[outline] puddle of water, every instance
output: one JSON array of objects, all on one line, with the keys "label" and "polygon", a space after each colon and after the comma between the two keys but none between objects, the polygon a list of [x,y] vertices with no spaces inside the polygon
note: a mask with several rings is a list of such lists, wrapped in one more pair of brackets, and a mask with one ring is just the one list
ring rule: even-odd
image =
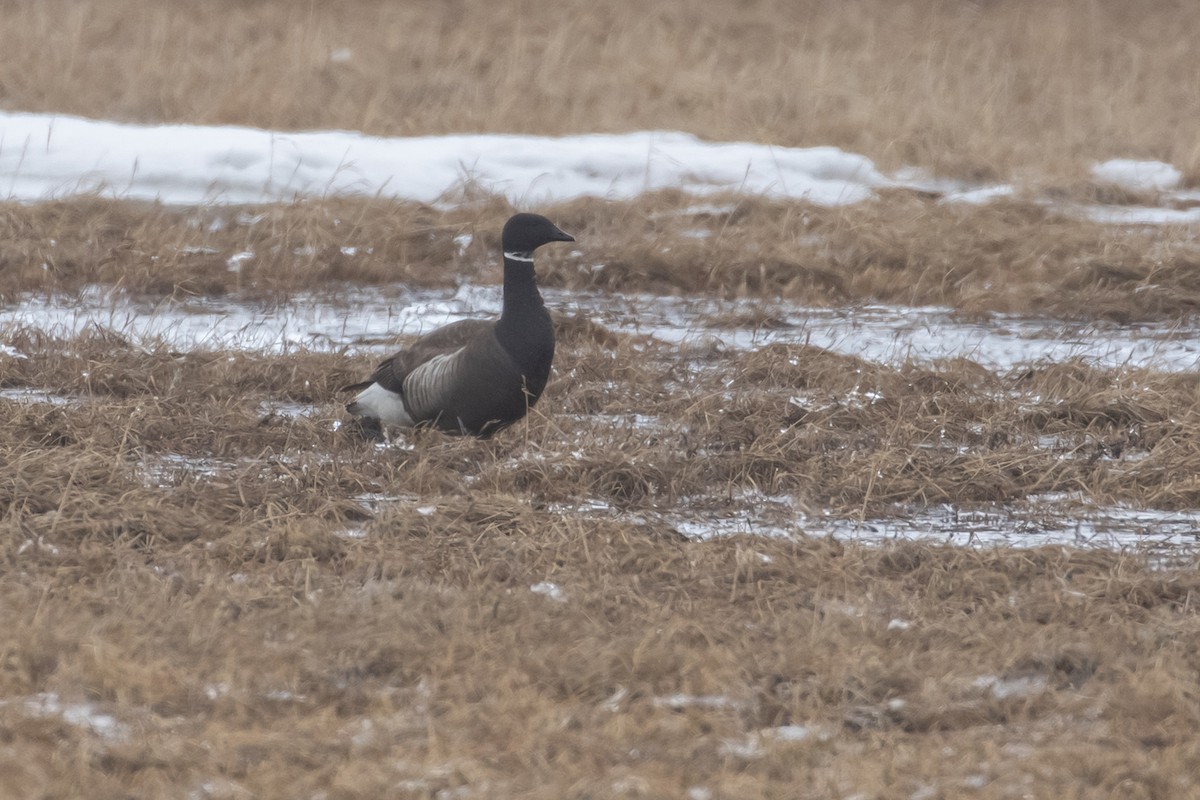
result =
[{"label": "puddle of water", "polygon": [[[1084,325],[1000,315],[987,322],[962,322],[947,308],[883,306],[829,309],[758,300],[725,301],[709,298],[663,297],[645,294],[585,293],[546,290],[550,307],[584,315],[619,332],[647,336],[674,344],[751,349],[778,342],[809,344],[883,363],[966,357],[990,368],[1003,369],[1042,360],[1086,359],[1104,366],[1134,365],[1167,370],[1194,370],[1200,358],[1200,325],[1144,324],[1130,327],[1100,322]],[[95,326],[117,332],[144,346],[158,341],[178,350],[217,349],[276,352],[297,350],[336,351],[349,348],[385,353],[399,340],[453,321],[500,312],[500,287],[463,285],[457,289],[429,290],[347,288],[328,295],[300,295],[283,304],[267,305],[208,299],[183,303],[142,303],[121,293],[95,287],[76,296],[30,297],[0,310],[0,344],[8,331],[28,327],[65,337]],[[772,319],[770,326],[713,326],[713,319]]]},{"label": "puddle of water", "polygon": [[211,478],[236,467],[238,463],[229,459],[190,456],[174,453],[146,455],[138,465],[138,471],[145,485],[163,488],[172,488],[188,478]]},{"label": "puddle of water", "polygon": [[419,496],[412,494],[391,494],[375,492],[368,492],[357,495],[352,498],[360,507],[371,513],[376,513],[382,510],[403,505],[416,504],[419,500]]},{"label": "puddle of water", "polygon": [[0,389],[0,399],[2,399],[24,404],[40,404],[56,406],[78,406],[83,403],[80,398],[48,392],[43,390],[30,387],[11,387],[4,389]]},{"label": "puddle of water", "polygon": [[263,417],[276,416],[292,419],[311,418],[320,415],[320,408],[314,404],[277,400],[265,400],[259,403],[258,410],[259,415]]},{"label": "puddle of water", "polygon": [[872,543],[902,540],[932,541],[963,546],[991,547],[995,546],[1036,547],[1049,545],[1169,553],[1173,558],[1186,559],[1200,552],[1200,512],[1175,512],[1119,506],[1072,508],[1059,512],[1036,502],[1031,504],[966,511],[949,505],[919,511],[909,516],[863,521],[826,519],[800,521],[800,527],[808,533]]},{"label": "puddle of water", "polygon": [[1029,498],[1025,503],[965,509],[949,504],[929,508],[899,509],[895,516],[858,520],[828,515],[814,516],[796,510],[790,496],[758,496],[747,492],[733,497],[748,504],[734,511],[705,511],[703,498],[682,500],[679,507],[692,509],[687,513],[646,511],[624,512],[599,499],[553,504],[547,509],[555,513],[614,517],[628,512],[626,519],[637,524],[668,524],[684,537],[697,540],[749,535],[776,538],[806,536],[827,537],[870,544],[913,541],[982,548],[1002,546],[1024,548],[1048,546],[1106,549],[1144,554],[1155,565],[1164,568],[1189,564],[1200,554],[1200,511],[1169,511],[1113,506],[1091,506],[1071,497],[1045,496]]}]

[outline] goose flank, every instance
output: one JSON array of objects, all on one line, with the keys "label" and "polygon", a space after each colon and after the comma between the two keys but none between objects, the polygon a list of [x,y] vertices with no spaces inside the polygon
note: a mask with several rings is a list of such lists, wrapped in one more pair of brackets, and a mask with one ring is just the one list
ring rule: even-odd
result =
[{"label": "goose flank", "polygon": [[502,235],[504,274],[502,312],[498,320],[464,320],[435,329],[381,363],[366,381],[344,388],[358,393],[346,409],[359,418],[364,430],[377,434],[383,424],[404,427],[430,425],[449,433],[469,434],[485,438],[523,418],[540,397],[548,380],[555,349],[554,329],[537,286],[532,253],[545,243],[576,241],[544,216],[520,212],[507,220]]}]

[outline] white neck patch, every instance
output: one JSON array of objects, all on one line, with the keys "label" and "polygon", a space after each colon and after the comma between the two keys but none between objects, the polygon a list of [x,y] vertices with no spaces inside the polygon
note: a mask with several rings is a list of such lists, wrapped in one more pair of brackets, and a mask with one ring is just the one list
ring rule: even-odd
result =
[{"label": "white neck patch", "polygon": [[533,263],[534,261],[532,253],[512,252],[506,252],[503,253],[505,259],[521,262],[529,263]]}]

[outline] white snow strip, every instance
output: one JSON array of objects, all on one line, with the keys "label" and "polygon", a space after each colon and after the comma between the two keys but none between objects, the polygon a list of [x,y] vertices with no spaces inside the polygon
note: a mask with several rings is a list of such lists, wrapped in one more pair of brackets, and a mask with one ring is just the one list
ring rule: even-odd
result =
[{"label": "white snow strip", "polygon": [[29,202],[93,192],[106,196],[187,205],[206,203],[256,203],[291,200],[299,196],[377,196],[435,203],[469,184],[502,196],[524,206],[583,197],[629,198],[654,189],[680,188],[700,195],[728,190],[835,206],[871,198],[873,188],[890,184],[869,159],[831,147],[791,148],[752,143],[711,143],[678,131],[556,137],[489,134],[418,137],[375,137],[347,131],[281,132],[235,126],[137,125],[50,114],[0,113],[0,197]]},{"label": "white snow strip", "polygon": [[[530,206],[587,197],[628,199],[648,191],[671,188],[702,196],[724,191],[837,206],[874,198],[876,188],[898,187],[941,194],[945,202],[980,204],[1017,193],[1011,185],[983,185],[931,176],[921,169],[905,168],[888,177],[878,171],[870,159],[832,147],[792,148],[749,142],[708,142],[684,132],[654,131],[557,137],[499,134],[483,134],[412,137],[377,137],[351,131],[283,132],[237,126],[139,125],[53,114],[0,112],[0,199],[33,202],[82,194],[183,205],[288,202],[300,197],[356,196],[394,198],[450,206],[474,195],[470,188],[501,195],[517,206]],[[1182,172],[1164,162],[1115,159],[1093,166],[1093,179],[1136,190],[1162,193],[1162,201],[1186,202],[1195,192],[1181,191]],[[1101,210],[1084,207],[1067,210],[1113,224],[1194,224],[1198,215],[1170,208]],[[699,205],[683,213],[706,215],[725,213],[723,207]],[[236,270],[254,254],[240,253],[228,262]],[[338,49],[330,57],[348,56],[349,50]]]},{"label": "white snow strip", "polygon": [[1079,215],[1098,223],[1107,225],[1128,226],[1191,225],[1200,224],[1200,206],[1184,209],[1161,207],[1141,206],[1086,205],[1077,208]]},{"label": "white snow strip", "polygon": [[1015,187],[1008,185],[997,185],[974,188],[969,188],[948,193],[942,197],[941,202],[950,203],[964,203],[974,205],[983,205],[998,199],[1006,199],[1015,196],[1017,192]]}]

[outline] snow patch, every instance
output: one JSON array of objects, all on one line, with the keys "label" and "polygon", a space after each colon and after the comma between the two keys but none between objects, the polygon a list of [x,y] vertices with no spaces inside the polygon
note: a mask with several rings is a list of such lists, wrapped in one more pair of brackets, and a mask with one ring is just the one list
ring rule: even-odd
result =
[{"label": "snow patch", "polygon": [[1114,159],[1093,165],[1091,172],[1093,179],[1102,182],[1112,184],[1134,191],[1168,191],[1178,188],[1182,181],[1182,172],[1169,164],[1159,161],[1143,161],[1127,159]]},{"label": "snow patch", "polygon": [[568,600],[562,588],[558,584],[548,581],[544,581],[530,585],[530,591],[536,594],[540,594],[555,602],[564,603]]},{"label": "snow patch", "polygon": [[85,702],[63,702],[57,693],[40,693],[16,700],[0,700],[0,706],[18,705],[28,717],[58,717],[70,725],[87,730],[108,741],[123,741],[130,735],[127,727],[119,722],[113,715],[102,712],[96,704]]},{"label": "snow patch", "polygon": [[[585,197],[630,198],[655,189],[678,188],[700,195],[729,190],[780,198],[801,199],[824,205],[855,203],[874,196],[873,188],[891,185],[869,159],[831,147],[792,148],[745,142],[709,143],[687,133],[650,131],[623,134],[556,137],[488,134],[417,137],[375,137],[347,131],[281,132],[236,126],[136,125],[50,114],[0,113],[3,146],[0,151],[0,195],[18,201],[36,201],[85,193],[174,204],[287,202],[301,196],[374,196],[434,203],[469,184],[526,206]],[[330,60],[340,64],[353,58],[349,48],[332,50]]]}]

